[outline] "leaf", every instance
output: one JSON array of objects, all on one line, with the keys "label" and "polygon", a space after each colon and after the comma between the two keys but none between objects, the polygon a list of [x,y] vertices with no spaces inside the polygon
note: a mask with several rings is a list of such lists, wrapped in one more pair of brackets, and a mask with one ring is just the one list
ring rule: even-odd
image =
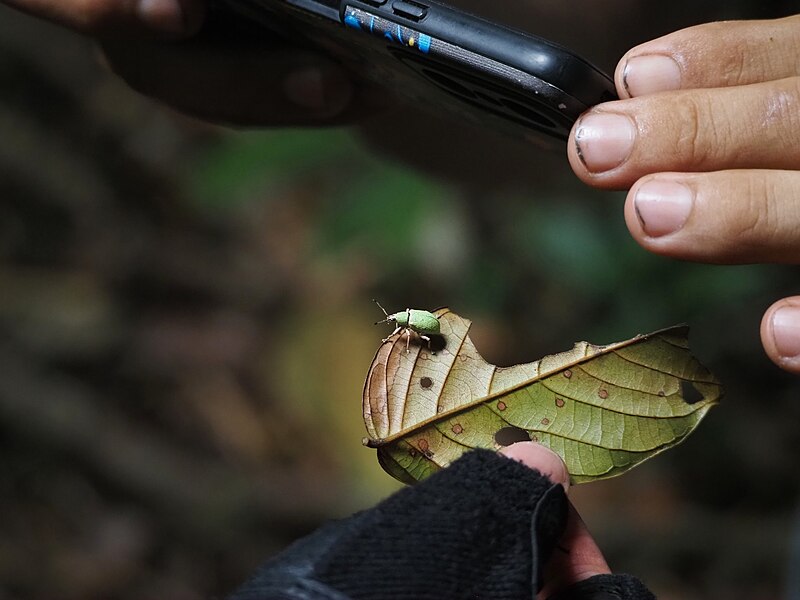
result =
[{"label": "leaf", "polygon": [[530,363],[508,367],[492,366],[481,357],[468,335],[472,323],[446,308],[435,311],[441,326],[440,350],[413,343],[408,353],[404,334],[393,335],[378,349],[365,382],[363,394],[363,415],[369,438],[363,443],[378,450],[378,461],[391,476],[410,484],[444,467],[472,448],[496,449],[520,439],[532,439],[554,450],[564,459],[574,484],[617,476],[654,455],[683,441],[722,396],[721,384],[688,350],[688,326],[678,326],[603,347],[579,341],[571,350]]}]

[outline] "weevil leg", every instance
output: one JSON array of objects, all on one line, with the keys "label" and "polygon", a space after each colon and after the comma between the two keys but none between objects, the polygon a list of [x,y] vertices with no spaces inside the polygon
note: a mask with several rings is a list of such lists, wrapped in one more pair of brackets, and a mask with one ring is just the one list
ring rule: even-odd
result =
[{"label": "weevil leg", "polygon": [[418,334],[421,339],[426,341],[429,352],[434,355],[436,354],[431,348],[431,339],[428,335]]},{"label": "weevil leg", "polygon": [[402,327],[398,326],[391,334],[382,340],[382,343],[386,343],[388,341],[395,335],[399,332],[401,331]]},{"label": "weevil leg", "polygon": [[406,327],[405,331],[406,337],[407,338],[406,343],[406,352],[408,355],[410,345],[411,329]]}]

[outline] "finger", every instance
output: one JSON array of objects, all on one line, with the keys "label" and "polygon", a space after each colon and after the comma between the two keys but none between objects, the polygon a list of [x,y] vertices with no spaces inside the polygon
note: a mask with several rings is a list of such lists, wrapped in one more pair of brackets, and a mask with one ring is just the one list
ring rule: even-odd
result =
[{"label": "finger", "polygon": [[800,296],[794,296],[780,301],[771,306],[765,314],[761,324],[761,336],[763,345],[770,359],[783,369],[792,373],[800,374]]},{"label": "finger", "polygon": [[34,16],[56,22],[85,33],[96,33],[110,29],[148,29],[172,37],[189,36],[200,28],[204,13],[204,3],[200,0],[2,0],[5,4]]},{"label": "finger", "polygon": [[162,101],[182,112],[214,122],[237,125],[276,126],[299,125],[323,125],[346,122],[370,113],[377,103],[371,90],[354,86],[348,73],[336,63],[313,52],[285,47],[275,49],[214,45],[193,40],[179,44],[157,44],[116,39],[104,41],[103,45],[109,66],[137,91]]},{"label": "finger", "polygon": [[568,153],[572,169],[585,183],[604,188],[627,188],[645,174],[667,171],[693,172],[743,168],[790,169],[800,167],[800,77],[740,87],[681,91],[601,104],[582,116],[573,128]]},{"label": "finger", "polygon": [[566,530],[555,550],[553,555],[544,567],[543,577],[545,584],[537,597],[545,599],[581,581],[597,575],[611,573],[610,569],[602,553],[575,508],[570,504]]},{"label": "finger", "polygon": [[[543,576],[545,584],[539,594],[539,598],[545,598],[573,584],[598,574],[608,574],[610,570],[600,550],[574,507],[570,504],[566,528],[551,558],[545,566]],[[563,460],[555,453],[542,445],[531,442],[520,442],[502,449],[500,453],[537,470],[555,483],[561,483],[567,490],[569,483],[569,475]]]},{"label": "finger", "polygon": [[500,450],[500,454],[518,461],[529,467],[537,470],[555,483],[560,483],[567,490],[569,486],[569,474],[565,465],[560,456],[544,446],[533,442],[518,442]]},{"label": "finger", "polygon": [[655,253],[681,259],[713,263],[751,263],[755,262],[800,263],[800,173],[793,171],[741,170],[698,174],[662,173],[642,178],[629,192],[625,207],[625,219],[630,232],[640,245]]},{"label": "finger", "polygon": [[797,59],[800,42],[800,14],[788,18],[772,20],[711,23],[688,28],[635,47],[625,54],[618,64],[615,75],[618,92],[621,98],[636,97],[671,90],[735,86],[780,79],[800,75],[800,63]]}]

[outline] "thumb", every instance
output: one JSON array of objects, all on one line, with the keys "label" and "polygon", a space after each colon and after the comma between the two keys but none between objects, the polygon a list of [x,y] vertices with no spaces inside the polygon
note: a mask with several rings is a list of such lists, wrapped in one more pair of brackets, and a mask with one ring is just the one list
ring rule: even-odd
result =
[{"label": "thumb", "polygon": [[[537,597],[544,599],[558,593],[576,583],[597,575],[610,573],[609,567],[602,553],[575,509],[570,503],[566,529],[555,549],[554,553],[543,569],[544,586]],[[539,471],[556,483],[561,483],[567,490],[569,482],[569,475],[565,465],[559,456],[544,446],[530,442],[521,442],[502,449],[501,453]]]}]

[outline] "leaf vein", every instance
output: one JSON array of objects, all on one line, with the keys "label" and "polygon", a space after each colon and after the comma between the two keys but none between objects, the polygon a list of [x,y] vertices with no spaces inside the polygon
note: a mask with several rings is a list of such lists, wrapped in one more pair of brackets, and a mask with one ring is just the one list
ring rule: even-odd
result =
[{"label": "leaf vein", "polygon": [[708,380],[696,378],[695,377],[689,378],[682,377],[677,375],[637,361],[633,360],[630,358],[619,354],[618,350],[613,350],[612,353],[620,359],[629,363],[648,370],[677,378],[679,379],[696,383],[702,383],[714,385],[718,385],[718,382],[714,380]]}]

